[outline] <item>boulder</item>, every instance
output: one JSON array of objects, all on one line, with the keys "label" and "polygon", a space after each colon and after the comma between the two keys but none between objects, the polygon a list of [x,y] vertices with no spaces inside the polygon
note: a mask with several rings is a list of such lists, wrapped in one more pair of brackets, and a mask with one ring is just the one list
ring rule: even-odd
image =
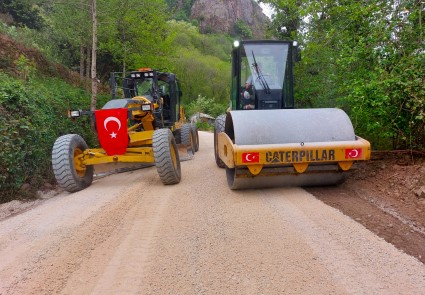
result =
[{"label": "boulder", "polygon": [[251,0],[196,0],[192,7],[191,14],[191,18],[199,21],[200,28],[202,33],[214,32],[217,33],[222,32],[232,34],[234,31],[235,23],[239,20],[241,20],[247,24],[251,30],[255,39],[259,39],[264,38],[267,26],[270,22],[269,18],[264,14],[260,6],[255,2]]}]

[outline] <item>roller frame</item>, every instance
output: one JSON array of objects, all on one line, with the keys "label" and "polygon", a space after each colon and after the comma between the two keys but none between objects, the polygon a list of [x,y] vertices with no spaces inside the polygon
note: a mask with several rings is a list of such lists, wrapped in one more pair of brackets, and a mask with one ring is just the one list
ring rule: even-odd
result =
[{"label": "roller frame", "polygon": [[[218,150],[220,159],[225,163],[228,168],[242,167],[245,166],[250,170],[253,175],[258,175],[264,166],[293,165],[297,172],[302,173],[306,170],[309,164],[314,164],[337,163],[340,168],[345,171],[349,169],[354,161],[370,160],[370,143],[366,140],[357,136],[355,141],[325,142],[321,142],[298,144],[277,144],[255,145],[235,145],[226,133],[222,132],[218,134]],[[345,156],[347,149],[352,149],[361,150],[360,156],[354,160]],[[243,155],[259,153],[259,158],[258,162],[252,162],[248,163],[243,159]],[[271,163],[271,159],[276,153],[283,161]],[[327,157],[323,157],[325,150]],[[318,155],[320,159],[316,159]]]},{"label": "roller frame", "polygon": [[[236,145],[225,132],[220,132],[218,136],[218,154],[220,158],[226,165],[227,175],[229,186],[233,189],[267,187],[279,185],[292,186],[332,185],[343,182],[345,178],[344,172],[348,171],[355,161],[364,161],[370,159],[370,143],[357,135],[353,141],[347,141],[281,144],[247,145]],[[348,150],[356,150],[360,154],[354,159],[346,156]],[[257,160],[249,162],[246,160],[252,160],[254,155]],[[238,179],[238,183],[234,183],[233,178]]]}]

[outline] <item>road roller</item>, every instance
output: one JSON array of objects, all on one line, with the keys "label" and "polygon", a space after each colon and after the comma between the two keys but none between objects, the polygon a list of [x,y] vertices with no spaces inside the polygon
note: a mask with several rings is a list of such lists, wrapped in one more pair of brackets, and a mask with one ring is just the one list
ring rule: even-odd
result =
[{"label": "road roller", "polygon": [[371,147],[368,141],[356,135],[350,119],[343,110],[336,108],[294,109],[293,76],[293,64],[299,60],[299,50],[295,42],[271,40],[248,40],[234,42],[232,51],[231,94],[231,103],[228,112],[216,118],[214,132],[214,146],[215,160],[218,167],[225,168],[228,184],[231,189],[240,189],[285,186],[315,186],[336,185],[343,182],[356,161],[370,160]]}]

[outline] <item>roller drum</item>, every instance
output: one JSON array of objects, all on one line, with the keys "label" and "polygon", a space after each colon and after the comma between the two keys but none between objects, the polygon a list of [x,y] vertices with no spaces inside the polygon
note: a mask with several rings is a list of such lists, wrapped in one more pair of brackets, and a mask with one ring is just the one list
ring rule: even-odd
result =
[{"label": "roller drum", "polygon": [[310,142],[349,141],[355,140],[355,135],[353,127],[349,118],[345,112],[339,109],[333,108],[325,108],[321,109],[298,109],[233,111],[229,112],[226,119],[225,130],[229,137],[235,140],[235,144],[239,145],[276,144]]},{"label": "roller drum", "polygon": [[[321,142],[348,141],[354,141],[356,138],[351,121],[344,111],[334,108],[325,108],[323,109],[293,109],[271,110],[232,111],[226,116],[225,132],[233,141],[237,145],[243,148],[243,145],[258,145],[279,144]],[[260,174],[256,176],[252,176],[246,167],[226,168],[227,179],[230,188],[235,189],[255,188],[281,186],[312,186],[335,185],[341,183],[345,180],[347,172],[342,172],[336,164],[314,164],[309,166],[305,173],[297,173],[292,166],[282,167],[269,167],[265,166]]]},{"label": "roller drum", "polygon": [[[263,173],[256,176],[249,175],[248,169],[240,168],[231,169],[226,167],[226,175],[229,187],[232,189],[242,189],[265,188],[284,186],[309,187],[314,186],[328,186],[337,185],[343,183],[350,172],[345,172],[339,171],[336,165],[327,165],[320,168],[326,168],[321,171],[314,171],[314,169],[301,174],[294,172],[292,167],[285,167],[288,171],[282,174],[278,174],[278,173],[265,176]],[[271,168],[263,168],[268,170]]]}]

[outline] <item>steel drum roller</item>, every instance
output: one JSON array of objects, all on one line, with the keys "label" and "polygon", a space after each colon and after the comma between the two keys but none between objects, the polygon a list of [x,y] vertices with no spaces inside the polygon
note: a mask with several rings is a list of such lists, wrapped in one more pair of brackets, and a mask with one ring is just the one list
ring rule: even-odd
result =
[{"label": "steel drum roller", "polygon": [[[250,145],[261,145],[295,143],[322,142],[347,141],[354,141],[356,138],[353,127],[349,118],[345,112],[339,109],[330,108],[322,109],[297,109],[230,111],[226,117],[225,132],[237,146]],[[304,186],[335,185],[344,181],[347,173],[340,170],[335,163],[332,164],[311,164],[305,173],[298,173],[291,167],[264,167],[262,173],[253,177],[245,167],[226,168],[228,184],[233,189],[258,188],[280,186]]]},{"label": "steel drum roller", "polygon": [[267,110],[231,111],[226,119],[225,132],[233,139],[235,144],[240,145],[273,144],[311,142],[350,141],[355,140],[355,133],[351,121],[345,112],[339,109],[333,108],[324,108],[322,109],[289,109]]}]

